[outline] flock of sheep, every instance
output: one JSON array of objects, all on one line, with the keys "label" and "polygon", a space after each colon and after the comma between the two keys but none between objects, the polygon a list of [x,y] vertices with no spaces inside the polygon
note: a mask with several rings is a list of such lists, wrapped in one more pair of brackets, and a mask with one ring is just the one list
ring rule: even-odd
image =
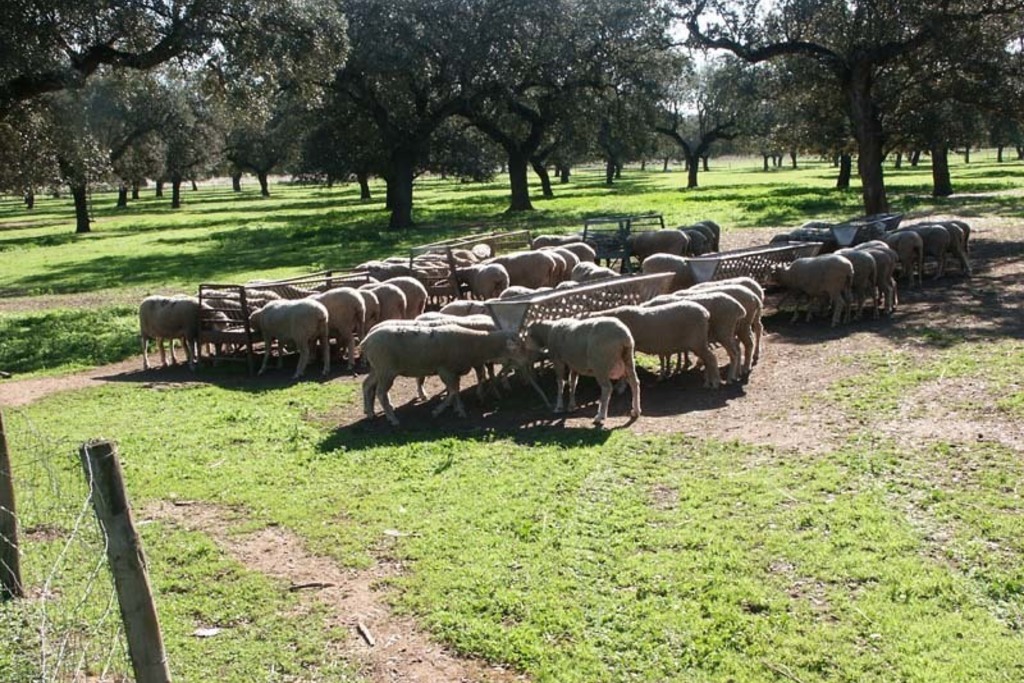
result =
[{"label": "flock of sheep", "polygon": [[[293,287],[267,289],[253,282],[250,297],[260,307],[248,314],[252,329],[263,337],[264,353],[260,374],[266,370],[274,339],[294,346],[300,354],[294,377],[301,377],[316,346],[321,347],[324,375],[329,374],[332,336],[351,370],[358,357],[369,369],[362,385],[365,415],[372,419],[378,401],[390,423],[399,424],[388,394],[397,376],[416,378],[418,395],[423,400],[423,378],[439,375],[447,394],[434,411],[435,416],[453,405],[459,416],[467,415],[459,394],[460,377],[475,370],[480,399],[487,384],[498,394],[498,380],[513,371],[544,396],[534,377],[532,367],[546,359],[553,366],[556,380],[555,412],[575,410],[575,389],[580,375],[594,377],[602,390],[595,425],[605,421],[614,382],[624,383],[631,390],[631,416],[641,414],[640,389],[633,355],[638,352],[659,356],[661,379],[671,375],[673,355],[677,372],[689,366],[689,353],[703,366],[704,387],[717,388],[724,381],[713,348],[719,345],[729,357],[724,382],[739,382],[749,375],[761,352],[764,289],[750,276],[700,283],[687,257],[719,250],[720,228],[710,220],[686,228],[633,233],[628,244],[645,274],[672,273],[666,293],[639,304],[589,312],[578,317],[539,321],[517,330],[500,329],[484,301],[534,296],[622,275],[595,262],[597,253],[577,236],[538,236],[529,250],[494,256],[486,245],[451,251],[457,281],[475,298],[454,301],[427,313],[431,296],[407,258],[372,261],[357,267],[371,281],[359,287],[336,287],[320,292]],[[896,276],[920,283],[926,257],[937,260],[935,277],[943,276],[947,257],[952,256],[968,276],[968,225],[958,220],[906,226],[863,244],[793,261],[772,271],[771,283],[787,290],[782,300],[795,302],[794,320],[805,307],[807,318],[831,308],[832,325],[861,316],[867,302],[873,306],[875,316],[891,313],[897,303]],[[139,309],[144,368],[149,369],[148,340],[156,340],[165,366],[164,340],[170,340],[171,362],[175,364],[174,339],[181,339],[190,368],[195,366],[202,308],[197,297],[152,297],[145,298]],[[217,311],[213,317],[226,327],[233,324],[231,311]],[[422,266],[439,255],[426,254]],[[562,401],[568,383],[568,406]],[[504,368],[496,378],[494,365]]]}]

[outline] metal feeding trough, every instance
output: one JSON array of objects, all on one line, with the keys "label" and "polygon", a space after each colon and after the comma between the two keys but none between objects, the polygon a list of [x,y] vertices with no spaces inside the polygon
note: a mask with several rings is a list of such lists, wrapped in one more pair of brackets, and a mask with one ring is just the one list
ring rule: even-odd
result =
[{"label": "metal feeding trough", "polygon": [[502,300],[494,300],[484,303],[500,329],[523,333],[533,322],[566,318],[574,318],[623,305],[640,304],[668,291],[674,276],[673,272],[648,275],[624,276],[564,289],[523,295]]},{"label": "metal feeding trough", "polygon": [[772,270],[775,266],[788,264],[799,258],[817,255],[823,245],[819,242],[790,242],[786,244],[774,246],[762,246],[721,252],[711,255],[687,259],[696,282],[705,282],[741,276],[751,277],[762,284],[766,283]]}]

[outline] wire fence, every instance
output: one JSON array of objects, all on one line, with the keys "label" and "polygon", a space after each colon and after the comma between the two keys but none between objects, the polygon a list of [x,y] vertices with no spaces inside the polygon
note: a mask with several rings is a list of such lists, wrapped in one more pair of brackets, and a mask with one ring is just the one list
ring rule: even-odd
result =
[{"label": "wire fence", "polygon": [[42,432],[23,412],[7,409],[2,416],[10,454],[10,480],[13,484],[22,598],[0,602],[0,681],[15,683],[98,683],[127,681],[131,670],[113,580],[107,564],[106,543],[93,510],[89,486],[78,456],[78,443]]}]

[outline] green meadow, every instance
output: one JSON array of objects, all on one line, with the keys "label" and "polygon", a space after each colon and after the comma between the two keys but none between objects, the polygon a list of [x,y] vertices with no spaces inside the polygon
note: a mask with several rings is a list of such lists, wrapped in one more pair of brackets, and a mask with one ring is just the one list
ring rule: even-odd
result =
[{"label": "green meadow", "polygon": [[[514,429],[474,426],[475,402],[465,423],[449,415],[427,425],[391,429],[380,423],[341,421],[360,402],[359,383],[346,379],[257,382],[235,367],[201,368],[198,383],[159,382],[159,373],[58,394],[4,410],[23,531],[23,570],[29,598],[0,605],[0,681],[37,681],[54,631],[74,633],[86,675],[124,671],[124,657],[109,645],[112,614],[94,521],[81,513],[86,490],[76,452],[79,443],[97,436],[117,440],[133,506],[141,512],[157,502],[186,502],[230,511],[234,536],[272,526],[297,536],[308,551],[358,571],[387,558],[406,570],[385,584],[390,607],[457,652],[509,667],[536,682],[623,681],[1018,681],[1024,679],[1024,465],[1019,451],[997,441],[953,442],[937,434],[910,447],[876,428],[896,415],[902,397],[935,381],[978,376],[992,378],[970,409],[987,418],[1020,423],[1024,394],[1016,377],[1024,361],[1023,340],[982,338],[948,330],[917,330],[931,342],[923,356],[910,350],[856,353],[826,393],[806,396],[809,411],[828,405],[857,426],[833,448],[783,448],[692,433],[648,434],[553,425],[529,394],[514,395],[502,409],[538,417]],[[793,228],[810,219],[836,220],[860,214],[860,188],[836,192],[832,165],[810,160],[764,173],[759,159],[725,159],[700,176],[702,188],[686,191],[684,173],[628,167],[610,188],[596,168],[580,171],[525,214],[505,214],[507,186],[424,178],[415,184],[415,230],[388,232],[382,185],[363,203],[353,185],[330,188],[276,184],[265,199],[251,180],[241,194],[211,183],[186,193],[181,211],[144,189],[144,198],[118,212],[113,193],[93,194],[94,233],[75,236],[69,199],[42,198],[30,213],[13,197],[0,202],[0,368],[18,377],[63,374],[137,356],[135,305],[148,293],[192,292],[200,282],[233,282],[350,266],[420,244],[472,232],[526,228],[536,233],[578,231],[586,217],[615,213],[663,212],[669,226],[713,218],[729,233],[755,227]],[[358,636],[338,628],[323,604],[306,603],[286,585],[239,563],[203,533],[148,519],[140,528],[175,681],[362,681],[354,663],[339,660],[331,643]],[[1024,187],[1024,162],[996,163],[991,153],[953,165],[954,197],[932,199],[929,167],[885,169],[893,210],[1024,220],[1024,200],[1004,191]],[[220,628],[215,637],[196,638],[197,628]]]}]

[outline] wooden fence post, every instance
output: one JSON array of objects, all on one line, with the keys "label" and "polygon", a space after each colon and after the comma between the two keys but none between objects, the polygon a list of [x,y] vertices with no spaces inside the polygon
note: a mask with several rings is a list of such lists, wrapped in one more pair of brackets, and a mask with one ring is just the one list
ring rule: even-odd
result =
[{"label": "wooden fence post", "polygon": [[17,521],[11,464],[2,411],[0,411],[0,602],[23,597],[23,588],[21,580]]},{"label": "wooden fence post", "polygon": [[114,580],[131,659],[137,683],[170,683],[170,678],[157,615],[146,571],[145,561],[140,541],[132,522],[130,509],[115,446],[109,441],[90,441],[81,446],[80,455],[91,492],[93,506],[107,541],[107,555]]}]

